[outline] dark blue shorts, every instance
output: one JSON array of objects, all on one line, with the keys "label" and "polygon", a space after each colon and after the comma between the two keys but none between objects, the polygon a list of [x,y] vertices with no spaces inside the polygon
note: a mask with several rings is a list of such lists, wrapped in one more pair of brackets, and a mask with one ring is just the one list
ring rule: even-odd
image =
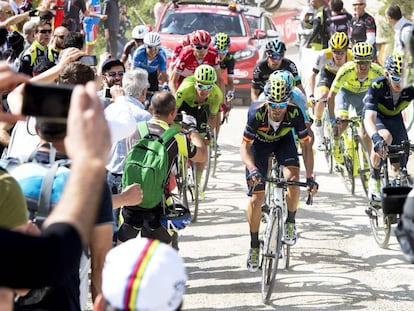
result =
[{"label": "dark blue shorts", "polygon": [[[386,129],[391,133],[392,137],[392,145],[396,144],[400,144],[403,140],[408,140],[408,136],[401,114],[400,114],[392,118],[381,118],[378,114],[376,120],[376,124],[377,130]],[[399,157],[390,158],[391,163],[399,163]],[[403,160],[405,161],[409,158],[407,154],[407,159]]]},{"label": "dark blue shorts", "polygon": [[[259,170],[262,176],[267,176],[269,159],[272,153],[274,153],[279,164],[283,166],[292,166],[299,167],[299,162],[297,150],[294,138],[292,132],[291,132],[280,139],[274,142],[263,142],[257,139],[253,142],[251,150],[255,161],[255,165]],[[255,186],[254,191],[264,191],[265,183],[260,183]],[[247,178],[248,172],[246,168],[246,180]]]}]

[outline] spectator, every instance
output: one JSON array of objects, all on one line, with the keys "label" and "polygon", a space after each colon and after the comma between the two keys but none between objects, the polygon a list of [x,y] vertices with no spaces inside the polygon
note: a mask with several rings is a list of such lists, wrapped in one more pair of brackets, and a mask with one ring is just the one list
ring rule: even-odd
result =
[{"label": "spectator", "polygon": [[154,6],[154,11],[155,25],[157,25],[159,20],[166,5],[165,2],[165,0],[157,0],[156,4]]},{"label": "spectator", "polygon": [[122,87],[122,78],[125,72],[125,67],[123,63],[119,60],[114,58],[107,58],[103,63],[101,67],[101,74],[103,89],[98,92],[98,95],[104,102],[106,108],[112,101],[111,89],[114,88],[114,89]]},{"label": "spectator", "polygon": [[387,8],[385,13],[386,15],[387,22],[393,27],[394,31],[394,53],[400,52],[401,53],[406,53],[409,46],[409,41],[413,34],[414,26],[410,21],[403,16],[400,7],[396,5],[392,5]]},{"label": "spectator", "polygon": [[83,35],[79,32],[71,31],[65,35],[63,42],[64,48],[65,48],[73,47],[83,51],[85,44],[85,39]]},{"label": "spectator", "polygon": [[98,25],[100,20],[106,20],[108,16],[100,14],[101,10],[100,0],[87,0],[87,9],[89,13],[89,16],[85,16],[83,20],[83,29],[85,33],[86,51],[88,55],[92,55],[95,47],[97,38],[98,30]]},{"label": "spectator", "polygon": [[375,52],[376,34],[376,26],[375,19],[369,14],[365,11],[366,5],[366,0],[353,0],[352,4],[354,11],[354,15],[351,21],[351,37],[350,42],[352,46],[359,42],[367,42],[373,46]]},{"label": "spectator", "polygon": [[106,51],[113,57],[116,58],[118,54],[117,36],[119,31],[120,26],[120,22],[119,13],[120,12],[118,0],[105,0],[103,7],[103,14],[111,17],[104,21],[104,32],[105,40],[107,43]]},{"label": "spectator", "polygon": [[347,12],[343,9],[343,0],[332,0],[330,4],[330,15],[327,19],[326,24],[330,38],[335,32],[344,32],[348,37],[350,36],[351,26],[352,15]]},{"label": "spectator", "polygon": [[65,38],[69,33],[68,29],[66,27],[60,26],[54,29],[52,41],[51,40],[50,46],[52,50],[57,52],[58,54],[66,47],[65,44]]},{"label": "spectator", "polygon": [[126,44],[127,44],[128,40],[126,37],[126,33],[131,27],[131,22],[130,17],[127,12],[127,9],[126,4],[122,3],[120,6],[120,22],[119,31],[117,36],[118,48],[116,58],[121,58],[123,49]]},{"label": "spectator", "polygon": [[24,49],[25,50],[32,44],[35,39],[36,22],[31,20],[25,23],[24,22],[22,33],[25,40],[25,44]]},{"label": "spectator", "polygon": [[81,11],[84,16],[89,16],[89,12],[86,7],[86,4],[84,0],[73,0],[75,1],[69,0],[71,1],[64,1],[65,5],[63,5],[64,15],[62,23],[62,26],[64,26],[70,31],[80,32],[81,28],[80,17],[80,13]]},{"label": "spectator", "polygon": [[32,76],[33,71],[33,67],[38,63],[48,60],[55,63],[58,58],[58,53],[47,47],[51,38],[52,28],[51,24],[45,21],[39,21],[35,29],[35,40],[29,48],[25,52],[21,57],[19,66],[18,71],[26,74]]},{"label": "spectator", "polygon": [[151,31],[151,26],[147,25],[137,25],[139,26],[135,26],[131,33],[132,39],[124,45],[122,55],[120,59],[123,64],[128,68],[129,68],[129,64],[131,63],[133,55],[136,49],[140,46],[144,44],[144,38],[147,33]]},{"label": "spectator", "polygon": [[[181,310],[182,302],[187,276],[183,260],[174,249],[156,240],[152,240],[144,238],[137,238],[129,241],[111,250],[106,257],[103,275],[103,292],[96,300],[94,306],[94,311],[102,311],[111,308],[119,310]],[[136,287],[130,287],[131,283],[136,284]]]},{"label": "spectator", "polygon": [[320,50],[324,49],[328,47],[329,33],[326,27],[323,26],[326,24],[327,19],[330,15],[329,10],[324,0],[311,0],[310,4],[313,7],[314,11],[312,22],[312,31],[308,39],[306,46],[315,50]]},{"label": "spectator", "polygon": [[172,20],[168,27],[167,32],[167,33],[174,34],[183,34],[183,25],[184,19],[182,16],[177,14],[172,17]]}]

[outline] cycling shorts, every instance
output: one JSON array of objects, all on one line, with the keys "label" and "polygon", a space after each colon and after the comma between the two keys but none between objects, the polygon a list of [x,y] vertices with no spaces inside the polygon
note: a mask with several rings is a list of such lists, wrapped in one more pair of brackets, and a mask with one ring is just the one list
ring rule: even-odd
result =
[{"label": "cycling shorts", "polygon": [[363,99],[366,93],[365,92],[361,93],[353,93],[343,88],[341,88],[335,98],[335,117],[344,116],[348,116],[348,111],[351,104],[356,111],[357,115],[362,116],[362,111],[364,107]]},{"label": "cycling shorts", "polygon": [[[378,117],[377,116],[376,123],[377,130],[386,129],[391,133],[393,139],[391,144],[399,144],[403,141],[408,139],[408,135],[405,126],[403,122],[402,115],[400,114],[393,118],[387,118],[382,119]],[[393,157],[395,158],[390,158],[390,162],[393,163],[397,163],[399,162],[399,158],[397,157]]]},{"label": "cycling shorts", "polygon": [[[274,153],[278,162],[283,166],[292,166],[299,167],[299,160],[296,146],[294,137],[291,131],[290,133],[284,136],[280,139],[276,141],[272,142],[263,142],[257,139],[253,143],[251,149],[255,162],[255,165],[259,170],[262,176],[267,176],[269,160],[269,158],[273,152]],[[265,183],[261,182],[255,186],[254,192],[264,191],[265,187]],[[249,173],[246,168],[246,180]]]},{"label": "cycling shorts", "polygon": [[178,115],[181,111],[184,111],[189,115],[193,116],[196,119],[197,123],[197,129],[201,134],[206,133],[207,123],[208,119],[210,115],[210,109],[209,105],[203,105],[194,107],[190,107],[186,102],[183,102],[182,106],[181,106],[178,111]]},{"label": "cycling shorts", "polygon": [[324,69],[321,70],[319,74],[320,75],[319,78],[318,82],[317,87],[327,87],[329,90],[335,78],[336,74],[333,73],[329,71],[324,68]]}]

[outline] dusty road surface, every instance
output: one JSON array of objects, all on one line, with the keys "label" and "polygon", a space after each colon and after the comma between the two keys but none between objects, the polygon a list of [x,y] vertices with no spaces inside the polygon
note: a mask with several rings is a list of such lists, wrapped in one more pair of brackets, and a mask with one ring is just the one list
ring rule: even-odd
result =
[{"label": "dusty road surface", "polygon": [[365,205],[361,185],[357,185],[358,192],[355,196],[348,194],[338,175],[328,175],[324,158],[321,153],[316,153],[316,173],[320,188],[312,206],[305,206],[303,198],[297,216],[299,239],[297,243],[291,250],[291,267],[289,271],[283,271],[279,274],[270,306],[266,306],[261,303],[260,286],[261,272],[251,273],[246,270],[246,259],[250,241],[245,212],[247,198],[245,194],[244,168],[239,155],[239,146],[246,117],[247,107],[240,107],[232,110],[229,123],[223,126],[219,142],[222,152],[218,166],[216,178],[212,178],[205,200],[201,203],[198,221],[184,230],[181,237],[180,252],[186,263],[189,279],[184,302],[184,310],[388,310],[414,310],[414,266],[407,263],[394,236],[391,237],[389,249],[382,249],[377,246],[370,232],[369,221],[364,212]]}]

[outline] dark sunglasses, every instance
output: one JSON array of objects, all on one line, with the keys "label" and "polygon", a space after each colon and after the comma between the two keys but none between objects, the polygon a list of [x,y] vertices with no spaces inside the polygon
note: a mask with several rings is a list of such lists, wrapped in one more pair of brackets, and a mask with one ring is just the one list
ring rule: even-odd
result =
[{"label": "dark sunglasses", "polygon": [[154,46],[146,45],[146,48],[151,49],[149,50],[158,49],[158,46]]},{"label": "dark sunglasses", "polygon": [[397,76],[390,76],[392,81],[396,83],[400,83],[402,78]]},{"label": "dark sunglasses", "polygon": [[273,60],[280,60],[285,56],[278,54],[267,54],[269,55],[267,56]]},{"label": "dark sunglasses", "polygon": [[51,34],[52,32],[52,30],[50,29],[42,29],[37,31],[40,33],[45,34]]},{"label": "dark sunglasses", "polygon": [[276,103],[276,102],[267,101],[268,104],[271,108],[275,109],[277,108],[282,109],[287,107],[288,103],[287,101],[285,102]]},{"label": "dark sunglasses", "polygon": [[119,71],[117,72],[112,71],[108,72],[105,74],[111,77],[116,77],[114,76],[119,75],[121,78],[124,74],[124,71]]},{"label": "dark sunglasses", "polygon": [[204,49],[204,50],[208,49],[208,46],[200,45],[193,45],[193,49],[194,48],[198,50],[200,50]]},{"label": "dark sunglasses", "polygon": [[352,6],[362,6],[366,4],[363,3],[356,3],[352,4]]},{"label": "dark sunglasses", "polygon": [[356,61],[355,60],[356,64],[361,65],[370,65],[371,63],[371,61]]},{"label": "dark sunglasses", "polygon": [[344,50],[332,50],[333,53],[337,55],[343,55],[347,52]]},{"label": "dark sunglasses", "polygon": [[213,87],[213,85],[211,84],[207,85],[199,83],[196,83],[196,87],[200,90],[207,91],[207,90],[211,90]]},{"label": "dark sunglasses", "polygon": [[218,53],[221,55],[227,55],[228,53],[228,49],[224,49],[226,50],[218,50]]}]

